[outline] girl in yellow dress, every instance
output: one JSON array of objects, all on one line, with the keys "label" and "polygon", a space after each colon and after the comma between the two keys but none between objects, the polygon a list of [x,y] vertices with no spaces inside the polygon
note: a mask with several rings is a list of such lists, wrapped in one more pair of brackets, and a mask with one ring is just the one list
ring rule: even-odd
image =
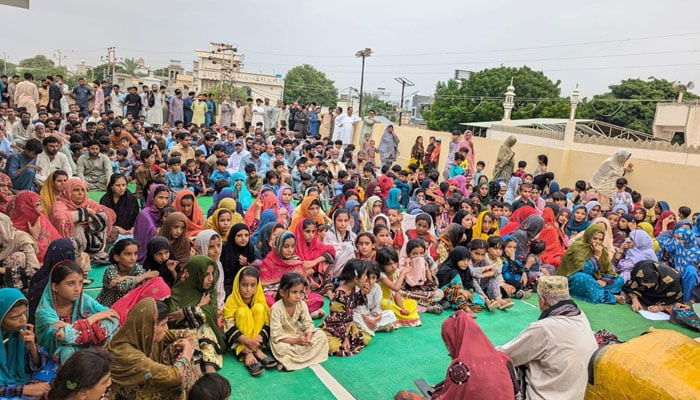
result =
[{"label": "girl in yellow dress", "polygon": [[421,324],[417,309],[418,306],[416,301],[411,299],[404,299],[400,292],[409,269],[404,269],[397,274],[398,264],[398,255],[396,251],[390,248],[384,248],[377,251],[376,260],[379,265],[382,272],[380,276],[380,284],[382,291],[382,308],[386,310],[392,310],[397,318],[397,325],[403,327],[411,327],[420,326]]}]

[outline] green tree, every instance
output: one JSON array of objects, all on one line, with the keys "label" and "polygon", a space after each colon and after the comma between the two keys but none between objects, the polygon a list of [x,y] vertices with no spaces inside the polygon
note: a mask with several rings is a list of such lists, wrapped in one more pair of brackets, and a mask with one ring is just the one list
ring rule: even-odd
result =
[{"label": "green tree", "polygon": [[28,69],[49,69],[54,67],[54,62],[43,55],[37,55],[26,59],[20,60],[19,65],[20,67]]},{"label": "green tree", "polygon": [[[533,70],[526,66],[517,68],[511,67],[502,67],[487,69],[474,73],[467,79],[438,82],[435,93],[435,101],[430,110],[422,113],[429,129],[450,131],[463,128],[458,124],[466,122],[501,120],[503,114],[504,93],[512,78],[516,93],[515,104],[512,114],[512,119],[547,117],[555,117],[564,118],[568,116],[570,105],[560,97],[560,81],[553,82],[543,72]],[[543,98],[553,98],[560,101],[535,100]]]},{"label": "green tree", "polygon": [[230,83],[223,83],[222,85],[218,85],[208,89],[207,93],[213,94],[218,103],[219,102],[223,101],[226,95],[230,96],[231,100],[234,102],[239,100],[245,103],[246,98],[249,97],[246,90],[240,87],[235,86]]},{"label": "green tree", "polygon": [[305,64],[290,69],[285,76],[284,81],[285,85],[283,99],[287,103],[296,101],[302,103],[315,102],[317,105],[325,107],[335,107],[337,102],[338,94],[337,90],[334,86],[334,82],[326,77],[325,73],[321,72],[310,65]]},{"label": "green tree", "polygon": [[49,75],[54,76],[58,74],[62,75],[67,80],[71,75],[65,66],[57,67],[54,62],[43,55],[37,55],[33,57],[21,60],[13,72],[21,76],[25,73],[31,73],[36,81],[37,81]]},{"label": "green tree", "polygon": [[[105,75],[111,74],[111,69],[107,72],[108,66],[107,64],[102,64],[95,67],[88,69],[86,76],[94,77],[94,79],[101,80],[105,79]],[[125,72],[123,68],[119,65],[115,65],[115,72],[121,73]]]},{"label": "green tree", "polygon": [[155,70],[154,73],[155,76],[167,76],[169,75],[169,71],[167,67],[163,67]]},{"label": "green tree", "polygon": [[371,108],[372,109],[375,110],[376,115],[387,116],[387,114],[394,114],[396,106],[395,106],[388,102],[383,100],[378,96],[365,92],[363,96],[363,105],[362,116],[366,116]]},{"label": "green tree", "polygon": [[[577,109],[577,117],[595,119],[646,133],[652,133],[652,128],[656,106],[656,101],[643,101],[633,102],[613,101],[617,99],[642,100],[675,100],[679,94],[672,86],[672,82],[662,79],[651,77],[647,80],[637,79],[628,79],[609,86],[610,91],[604,94],[596,95],[580,104]],[[685,93],[684,100],[696,99],[699,97],[690,93]]]},{"label": "green tree", "polygon": [[126,58],[122,60],[117,64],[119,65],[123,68],[124,72],[133,76],[137,76],[136,70],[139,68],[138,60],[137,60],[133,58]]}]

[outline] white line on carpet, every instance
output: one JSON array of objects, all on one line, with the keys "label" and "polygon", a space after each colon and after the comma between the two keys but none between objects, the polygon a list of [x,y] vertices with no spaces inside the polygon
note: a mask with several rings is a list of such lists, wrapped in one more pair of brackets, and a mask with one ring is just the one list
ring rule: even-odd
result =
[{"label": "white line on carpet", "polygon": [[532,304],[524,300],[522,300],[522,303],[526,304],[531,307],[535,308],[539,308],[539,307]]},{"label": "white line on carpet", "polygon": [[336,399],[343,400],[355,400],[355,398],[324,368],[320,365],[315,365],[310,367],[310,368],[335,397]]}]

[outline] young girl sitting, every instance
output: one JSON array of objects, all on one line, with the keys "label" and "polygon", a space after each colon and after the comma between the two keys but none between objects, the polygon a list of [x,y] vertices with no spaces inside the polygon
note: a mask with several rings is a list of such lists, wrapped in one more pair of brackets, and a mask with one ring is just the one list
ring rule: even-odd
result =
[{"label": "young girl sitting", "polygon": [[487,246],[485,241],[477,239],[469,242],[469,249],[462,246],[458,246],[450,253],[446,262],[441,265],[437,273],[437,277],[439,281],[439,287],[444,291],[446,300],[449,302],[453,309],[461,309],[468,313],[472,318],[476,318],[475,312],[483,311],[484,301],[475,291],[474,280],[469,266],[472,259],[470,251],[474,251],[478,253],[483,250],[484,254]]},{"label": "young girl sitting", "polygon": [[367,262],[356,259],[352,259],[345,264],[338,278],[341,282],[336,291],[335,296],[330,305],[330,313],[320,326],[328,337],[329,354],[337,356],[352,356],[357,354],[372,341],[370,335],[360,330],[353,320],[354,311],[357,306],[366,303],[366,297],[358,291],[358,287],[364,284],[367,280]]},{"label": "young girl sitting", "polygon": [[442,306],[439,304],[443,297],[443,292],[438,287],[438,281],[433,271],[434,261],[426,255],[427,245],[425,241],[421,238],[415,238],[408,241],[406,248],[407,255],[401,258],[399,264],[399,271],[407,271],[400,293],[405,298],[413,299],[418,302],[418,312],[429,312],[441,314],[443,310]]},{"label": "young girl sitting", "polygon": [[269,324],[269,317],[270,311],[265,298],[257,269],[250,266],[240,269],[234,280],[232,292],[226,300],[223,310],[222,317],[224,325],[226,342],[240,360],[244,362],[252,376],[258,376],[264,372],[264,368],[272,368],[278,365],[276,361],[264,353],[262,349],[269,346],[270,329]]},{"label": "young girl sitting", "polygon": [[382,290],[380,286],[377,282],[380,275],[379,265],[373,261],[368,268],[368,281],[360,287],[361,293],[367,297],[367,303],[356,308],[353,316],[355,323],[364,331],[374,336],[376,331],[382,331],[391,332],[397,328],[396,321],[396,317],[391,310],[383,310],[381,306],[382,300]]},{"label": "young girl sitting", "polygon": [[400,292],[409,269],[398,272],[398,253],[392,249],[386,248],[378,251],[376,260],[380,268],[380,275],[379,280],[382,291],[382,309],[387,310],[391,310],[397,318],[397,326],[402,327],[407,327],[420,326],[421,324],[417,309],[418,306],[416,301],[411,299],[404,299]]},{"label": "young girl sitting", "polygon": [[536,288],[538,280],[541,275],[549,275],[553,272],[553,268],[543,265],[539,256],[544,252],[546,246],[546,242],[537,240],[530,243],[530,253],[527,257],[525,265],[525,269],[528,277],[528,288]]},{"label": "young girl sitting", "polygon": [[504,241],[503,262],[502,272],[505,283],[511,286],[515,289],[514,294],[508,294],[511,296],[520,299],[526,299],[531,296],[531,292],[525,290],[527,285],[528,279],[525,269],[515,261],[517,243],[514,238],[509,238]]},{"label": "young girl sitting", "polygon": [[502,239],[494,236],[489,238],[487,241],[488,247],[487,254],[488,260],[493,267],[495,277],[499,284],[501,292],[506,298],[501,302],[505,307],[503,308],[508,308],[512,307],[512,301],[508,298],[514,296],[516,291],[515,287],[505,282],[503,275],[504,258],[503,255],[503,247],[504,243]]},{"label": "young girl sitting", "polygon": [[384,225],[375,225],[373,229],[373,233],[375,237],[377,242],[376,244],[377,250],[383,248],[388,247],[393,248],[394,241],[393,240],[390,229]]},{"label": "young girl sitting", "polygon": [[362,232],[358,234],[355,240],[356,252],[356,257],[361,260],[369,261],[373,261],[375,259],[376,249],[376,237],[370,232]]},{"label": "young girl sitting", "polygon": [[159,276],[159,271],[150,271],[146,272],[142,266],[136,263],[139,245],[134,239],[126,238],[116,242],[110,252],[109,257],[111,264],[104,273],[103,279],[102,289],[96,300],[106,307],[110,307],[116,302],[145,281]]},{"label": "young girl sitting", "polygon": [[488,310],[492,311],[497,308],[502,310],[513,306],[512,302],[505,302],[502,298],[500,287],[494,266],[486,261],[486,254],[488,246],[487,241],[483,240],[471,241],[469,247],[470,253],[469,268],[472,276],[475,290],[484,300]]},{"label": "young girl sitting", "polygon": [[310,366],[319,364],[327,360],[329,352],[328,338],[322,330],[315,328],[307,306],[303,300],[308,284],[302,274],[291,272],[282,276],[278,292],[276,296],[277,300],[270,310],[270,346],[272,353],[279,363],[277,368],[291,371],[301,369]]},{"label": "young girl sitting", "polygon": [[49,383],[35,381],[31,375],[40,371],[48,360],[48,356],[35,342],[33,325],[27,323],[28,301],[19,289],[13,288],[1,288],[0,293],[0,313],[2,328],[0,335],[0,340],[3,344],[0,353],[0,395],[4,398],[39,398],[46,394],[50,388]]},{"label": "young girl sitting", "polygon": [[434,261],[438,259],[437,245],[438,241],[437,237],[431,233],[433,230],[433,224],[431,216],[426,213],[422,213],[415,216],[415,228],[406,230],[407,239],[410,240],[419,237],[423,238],[429,245],[429,255]]}]

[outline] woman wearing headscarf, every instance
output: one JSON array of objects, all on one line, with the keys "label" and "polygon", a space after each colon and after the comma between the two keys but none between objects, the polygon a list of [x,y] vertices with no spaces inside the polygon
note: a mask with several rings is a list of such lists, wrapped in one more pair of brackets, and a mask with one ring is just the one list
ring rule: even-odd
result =
[{"label": "woman wearing headscarf", "polygon": [[208,229],[202,231],[195,237],[194,244],[195,253],[207,256],[211,258],[216,262],[218,271],[218,278],[215,283],[217,293],[218,305],[219,310],[223,307],[226,297],[224,286],[224,272],[222,264],[220,260],[223,244],[224,244],[219,234],[213,230]]},{"label": "woman wearing headscarf", "polygon": [[444,291],[444,297],[451,305],[455,309],[459,309],[464,310],[471,318],[476,318],[475,311],[480,312],[485,305],[484,299],[479,294],[475,292],[474,279],[469,268],[470,260],[470,255],[469,251],[466,247],[458,246],[449,254],[448,258],[439,268],[436,275],[439,283],[439,288]]},{"label": "woman wearing headscarf", "polygon": [[518,189],[520,185],[521,180],[522,179],[516,176],[513,176],[508,180],[506,193],[504,196],[504,201],[512,205],[515,200],[518,194]]},{"label": "woman wearing headscarf", "polygon": [[232,191],[234,196],[238,201],[241,205],[243,211],[247,211],[253,201],[252,196],[248,189],[246,185],[246,177],[244,173],[240,172],[237,172],[232,175],[231,180],[233,186]]},{"label": "woman wearing headscarf", "polygon": [[186,226],[187,236],[191,238],[197,236],[198,233],[204,229],[204,217],[201,209],[193,192],[187,189],[177,191],[173,204],[173,205],[177,211],[183,213],[186,217]]},{"label": "woman wearing headscarf", "polygon": [[626,168],[625,164],[631,156],[630,152],[624,149],[616,152],[604,161],[595,171],[589,182],[591,188],[603,197],[599,198],[604,211],[609,210],[612,206],[612,199],[617,191],[616,186],[617,179],[622,177],[633,168],[631,163]]},{"label": "woman wearing headscarf", "polygon": [[568,278],[570,294],[592,303],[621,304],[625,302],[624,296],[620,295],[624,282],[623,278],[614,272],[610,258],[604,245],[605,228],[598,224],[592,224],[586,229],[585,233],[581,239],[572,243],[563,258],[560,266],[557,270],[557,274]]},{"label": "woman wearing headscarf", "polygon": [[362,231],[371,231],[373,228],[372,222],[375,216],[382,213],[382,199],[378,196],[370,196],[364,203],[361,207],[359,211],[359,218],[361,226],[360,229]]},{"label": "woman wearing headscarf", "polygon": [[13,204],[14,199],[14,195],[12,191],[13,187],[13,184],[9,176],[4,173],[0,172],[0,212],[7,214],[11,213],[11,208]]},{"label": "woman wearing headscarf", "polygon": [[660,243],[662,249],[668,256],[673,267],[680,272],[683,289],[683,303],[688,302],[691,296],[691,292],[698,284],[698,273],[697,267],[700,263],[700,249],[690,229],[686,227],[682,227],[676,229],[672,238]]},{"label": "woman wearing headscarf", "polygon": [[460,224],[453,222],[440,232],[437,249],[438,257],[437,263],[440,264],[444,263],[452,250],[463,243],[465,239],[465,228]]},{"label": "woman wearing headscarf", "polygon": [[673,232],[676,227],[676,216],[672,211],[666,210],[662,211],[654,226],[653,232],[654,236],[658,238],[663,233],[669,231]]},{"label": "woman wearing headscarf", "polygon": [[38,252],[35,256],[38,260],[38,263],[42,263],[46,252],[50,243],[62,237],[61,236],[43,212],[40,201],[40,197],[37,193],[29,191],[20,191],[15,198],[15,205],[10,215],[13,226],[18,230],[30,234],[35,241]]},{"label": "woman wearing headscarf", "polygon": [[421,188],[416,188],[413,192],[413,194],[410,199],[407,210],[409,214],[413,214],[417,212],[420,212],[422,207],[426,204],[425,195],[425,191]]},{"label": "woman wearing headscarf", "polygon": [[494,215],[490,212],[485,210],[480,213],[473,227],[471,240],[479,239],[486,240],[492,236],[501,236],[497,222]]},{"label": "woman wearing headscarf", "polygon": [[511,135],[506,139],[499,149],[494,167],[492,179],[494,180],[501,178],[508,181],[511,177],[514,169],[514,158],[515,154],[512,148],[513,148],[517,141],[516,137]]},{"label": "woman wearing headscarf", "polygon": [[420,168],[424,167],[423,166],[423,160],[425,156],[425,152],[423,144],[423,136],[417,136],[414,144],[411,150],[411,158],[409,161],[408,165],[415,164]]},{"label": "woman wearing headscarf", "polygon": [[[515,259],[513,261],[524,267],[530,254],[530,246],[532,242],[538,239],[544,226],[544,219],[538,215],[531,215],[526,218],[515,231],[510,234],[516,241]],[[541,274],[541,270],[537,271],[533,270],[527,273],[530,278],[537,277]],[[554,270],[551,266],[548,266],[543,263],[540,267],[540,270],[544,268],[551,272]]]},{"label": "woman wearing headscarf", "polygon": [[466,185],[467,183],[467,178],[463,175],[459,175],[452,179],[454,179],[456,183],[457,188],[466,198],[469,194],[469,191]]},{"label": "woman wearing headscarf", "polygon": [[269,209],[262,212],[258,226],[255,230],[251,229],[251,241],[254,245],[256,243],[263,229],[266,225],[270,223],[277,222],[277,218],[274,210]]},{"label": "woman wearing headscarf", "polygon": [[0,268],[0,277],[3,287],[13,287],[21,290],[26,293],[29,287],[30,278],[39,270],[40,264],[37,258],[38,249],[34,239],[29,233],[16,229],[8,216],[4,214],[0,213],[0,258],[3,262]]},{"label": "woman wearing headscarf", "polygon": [[[388,125],[385,129],[381,137],[378,145],[376,151],[380,156],[382,166],[386,165],[390,166],[394,164],[399,154],[398,146],[400,141],[397,135],[395,134],[393,125]],[[374,155],[370,155],[371,158]]]},{"label": "woman wearing headscarf", "polygon": [[125,235],[131,234],[133,229],[134,223],[136,218],[139,213],[139,206],[138,201],[134,195],[127,189],[127,180],[125,176],[121,174],[113,174],[110,178],[105,195],[100,198],[100,204],[109,208],[114,211],[116,218],[113,228],[118,234]]},{"label": "woman wearing headscarf", "polygon": [[[591,224],[587,217],[587,211],[585,206],[581,205],[578,205],[573,208],[568,222],[566,226],[566,233],[571,239],[580,232],[585,231]],[[584,219],[579,219],[582,217]]]},{"label": "woman wearing headscarf", "polygon": [[489,182],[481,182],[478,186],[476,193],[478,196],[480,205],[482,210],[486,210],[492,199],[489,195],[490,190],[489,186],[490,186]]},{"label": "woman wearing headscarf", "polygon": [[310,218],[297,225],[296,231],[294,233],[298,239],[295,253],[302,261],[311,289],[319,294],[332,295],[333,285],[333,263],[335,258],[336,252],[333,246],[326,244],[319,240],[317,226]]},{"label": "woman wearing headscarf", "polygon": [[546,207],[542,213],[542,217],[544,224],[538,239],[546,242],[545,250],[540,257],[543,263],[551,265],[558,268],[566,251],[565,243],[568,243],[568,239],[563,232],[559,229],[555,220],[553,209]]},{"label": "woman wearing headscarf", "polygon": [[[604,235],[603,244],[611,261],[612,261],[612,257],[616,254],[617,250],[613,242],[613,234],[611,225],[607,218],[603,217],[597,217],[591,221],[591,225],[597,224],[601,226],[605,229]],[[585,232],[580,232],[570,241],[574,242],[581,239],[585,233]]]},{"label": "woman wearing headscarf", "polygon": [[208,372],[214,372],[222,367],[222,355],[226,348],[226,342],[217,322],[218,316],[218,305],[216,283],[218,276],[218,270],[217,263],[209,257],[202,255],[194,255],[184,267],[177,282],[173,288],[170,300],[170,309],[175,321],[174,325],[178,328],[196,330],[196,337],[202,352],[202,366]]},{"label": "woman wearing headscarf", "polygon": [[[295,253],[297,240],[293,233],[288,231],[283,231],[276,238],[271,252],[267,254],[260,268],[260,276],[268,306],[274,305],[276,295],[280,280],[285,273],[290,272],[298,272],[306,277],[306,274],[303,263]],[[319,294],[312,291],[307,291],[306,302],[312,317],[323,315],[323,311],[317,312],[323,305],[323,297]]]},{"label": "woman wearing headscarf", "polygon": [[146,249],[150,239],[157,235],[157,230],[161,223],[161,210],[166,207],[169,201],[170,197],[169,191],[167,186],[160,184],[155,184],[150,187],[145,205],[137,217],[134,224],[134,239],[139,242],[139,249],[137,262],[143,264],[146,258]]},{"label": "woman wearing headscarf", "polygon": [[144,262],[143,266],[146,271],[158,271],[161,278],[166,282],[169,287],[173,286],[178,274],[178,261],[174,258],[170,242],[167,238],[160,236],[155,236],[147,244],[146,258]]},{"label": "woman wearing headscarf", "polygon": [[168,330],[169,309],[166,304],[147,298],[142,300],[132,309],[122,327],[105,347],[112,357],[111,372],[112,385],[109,392],[117,399],[137,399],[180,400],[185,398],[200,375],[199,367],[193,359],[194,345],[189,338],[189,332],[184,330]]},{"label": "woman wearing headscarf", "polygon": [[394,187],[390,189],[388,197],[386,201],[388,209],[401,209],[400,199],[401,193],[401,189],[397,188],[398,187]]},{"label": "woman wearing headscarf", "polygon": [[267,210],[273,210],[276,215],[277,205],[277,199],[271,189],[267,188],[263,188],[257,198],[246,212],[244,220],[251,230],[255,231],[259,225],[261,217],[261,213]]},{"label": "woman wearing headscarf", "polygon": [[457,145],[457,152],[462,148],[467,148],[468,152],[466,156],[466,160],[468,163],[467,173],[466,180],[471,181],[473,177],[476,166],[475,159],[475,148],[472,139],[473,134],[471,130],[466,130],[463,137],[462,141]]},{"label": "woman wearing headscarf", "polygon": [[638,224],[638,228],[639,228],[645,232],[650,236],[653,245],[652,248],[654,252],[658,254],[660,247],[660,245],[656,238],[654,237],[653,232],[653,227],[647,222],[643,222]]},{"label": "woman wearing headscarf", "polygon": [[34,321],[35,312],[45,288],[48,285],[50,273],[53,266],[63,261],[75,261],[80,251],[77,242],[72,238],[60,238],[50,243],[48,247],[41,267],[31,278],[27,295],[29,303],[29,312],[30,322]]},{"label": "woman wearing headscarf", "polygon": [[75,237],[81,242],[86,243],[84,251],[99,259],[106,259],[105,249],[107,244],[107,239],[111,232],[112,226],[116,219],[116,215],[113,210],[88,198],[88,188],[86,183],[79,178],[74,177],[65,182],[64,190],[57,198],[52,208],[49,216],[52,223],[62,237]]},{"label": "woman wearing headscarf", "polygon": [[41,202],[44,213],[48,215],[58,195],[63,191],[63,187],[68,178],[68,174],[62,170],[56,170],[50,174],[45,181],[45,183],[42,187],[40,193]]},{"label": "woman wearing headscarf", "polygon": [[295,213],[289,228],[292,231],[296,230],[296,225],[305,219],[311,219],[320,224],[324,224],[329,223],[329,219],[325,216],[321,210],[321,204],[317,197],[313,196],[306,196],[298,207],[298,209]]},{"label": "woman wearing headscarf", "polygon": [[509,358],[506,354],[495,349],[493,345],[475,321],[465,312],[457,311],[444,321],[442,325],[442,338],[452,359],[446,373],[445,379],[435,386],[431,398],[443,400],[458,399],[477,399],[510,400],[515,399],[515,392],[513,373]]},{"label": "woman wearing headscarf", "polygon": [[227,235],[226,231],[220,222],[222,212],[230,216],[230,222],[229,226],[232,226],[238,223],[244,222],[243,216],[237,211],[239,204],[232,198],[224,198],[219,202],[218,206],[206,220],[204,225],[204,229],[212,229],[216,231],[221,235],[223,235],[224,241]]},{"label": "woman wearing headscarf", "polygon": [[681,281],[681,277],[678,271],[664,264],[660,264],[653,260],[647,259],[636,262],[633,268],[630,272],[630,280],[625,283],[623,290],[627,293],[631,300],[631,306],[633,311],[638,312],[639,310],[646,309],[652,312],[664,311],[670,313],[674,304],[680,302],[683,296]]},{"label": "woman wearing headscarf", "polygon": [[644,261],[658,262],[658,258],[653,250],[653,242],[647,233],[641,230],[635,230],[630,233],[628,240],[625,241],[620,249],[615,254],[613,261],[614,266],[617,273],[623,276],[625,282],[629,281],[631,277],[631,272],[637,263]]},{"label": "woman wearing headscarf", "polygon": [[537,211],[533,207],[529,206],[523,206],[514,211],[511,215],[507,224],[503,227],[499,229],[501,235],[504,236],[509,234],[518,228],[525,219],[531,215],[537,214]]},{"label": "woman wearing headscarf", "polygon": [[223,283],[226,294],[230,295],[234,279],[240,269],[253,263],[256,259],[254,247],[254,243],[250,235],[250,230],[246,224],[242,223],[238,223],[231,227],[228,238],[224,243],[222,248],[221,261],[223,269]]},{"label": "woman wearing headscarf", "polygon": [[207,214],[207,218],[211,216],[211,215],[219,206],[220,202],[226,199],[230,199],[234,201],[234,211],[241,213],[242,209],[238,203],[234,199],[234,194],[231,188],[223,188],[219,193],[215,194],[214,199],[212,205],[208,210]]},{"label": "woman wearing headscarf", "polygon": [[180,212],[173,212],[166,217],[160,230],[160,235],[166,238],[170,242],[173,258],[178,261],[179,265],[184,266],[192,255],[192,250],[191,243],[186,233],[186,216]]},{"label": "woman wearing headscarf", "polygon": [[[280,209],[284,208],[287,212],[287,226],[291,220],[291,219],[295,209],[294,205],[291,203],[293,196],[293,192],[290,186],[286,185],[281,185],[277,193],[277,208]],[[345,196],[341,196],[342,199]]]},{"label": "woman wearing headscarf", "polygon": [[472,213],[466,210],[459,210],[454,217],[452,222],[458,224],[463,228],[464,236],[464,240],[454,246],[461,246],[466,247],[471,240],[473,224],[474,224],[474,218]]}]

